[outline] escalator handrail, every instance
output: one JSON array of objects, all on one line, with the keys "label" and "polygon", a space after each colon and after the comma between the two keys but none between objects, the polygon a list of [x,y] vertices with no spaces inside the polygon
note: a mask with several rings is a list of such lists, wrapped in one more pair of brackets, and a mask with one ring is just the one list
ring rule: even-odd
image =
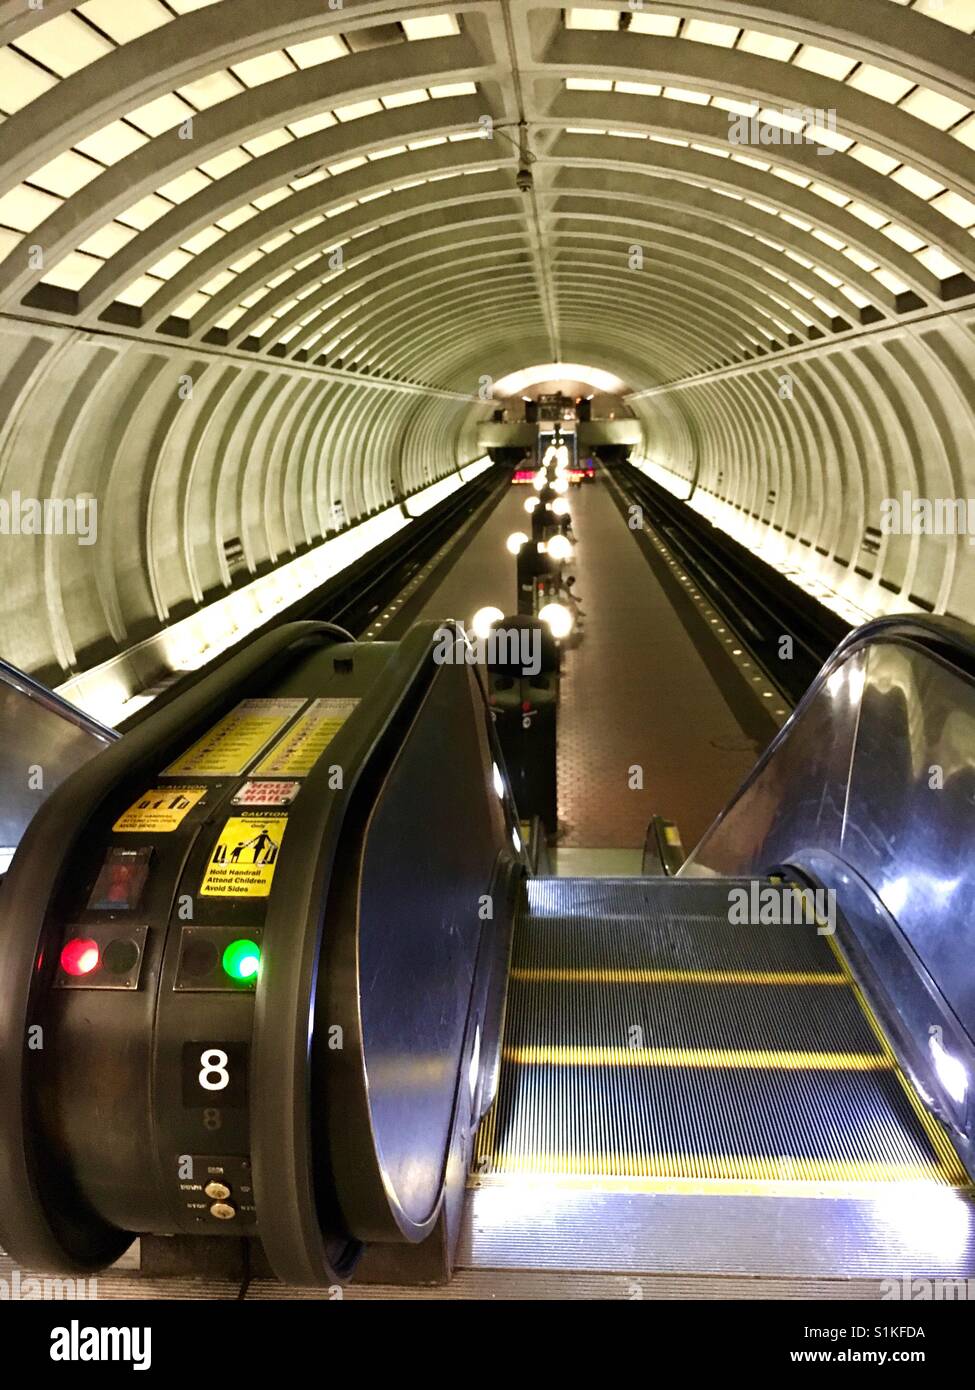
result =
[{"label": "escalator handrail", "polygon": [[693,864],[701,847],[712,837],[731,812],[759,779],[834,672],[858,651],[870,646],[893,642],[911,645],[951,665],[971,683],[975,685],[975,626],[948,616],[893,614],[873,619],[854,629],[837,645],[788,718],[773,738],[730,800],[706,830],[694,850],[688,855],[684,868]]},{"label": "escalator handrail", "polygon": [[121,737],[119,731],[103,724],[85,711],[31,676],[10,663],[0,660],[0,680],[59,716],[108,743],[114,742]]},{"label": "escalator handrail", "polygon": [[[323,949],[329,885],[355,792],[374,770],[392,724],[416,708],[436,673],[434,634],[448,628],[461,632],[455,623],[431,620],[416,623],[393,652],[381,679],[353,718],[348,719],[329,745],[329,755],[312,769],[292,810],[288,873],[275,881],[268,904],[261,980],[256,994],[252,1070],[253,1091],[260,1099],[251,1116],[252,1169],[262,1242],[274,1271],[286,1281],[315,1286],[345,1275],[329,1256],[326,1239],[337,1232],[323,1232],[316,1197],[312,1099],[308,1089],[312,1041],[309,1023],[314,1009],[320,956]],[[329,764],[338,764],[346,772],[340,793],[329,790]]]}]

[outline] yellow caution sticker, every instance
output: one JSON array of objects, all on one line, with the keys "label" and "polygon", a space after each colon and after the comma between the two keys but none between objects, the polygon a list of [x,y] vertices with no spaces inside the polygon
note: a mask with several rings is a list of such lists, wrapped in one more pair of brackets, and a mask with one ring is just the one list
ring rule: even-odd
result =
[{"label": "yellow caution sticker", "polygon": [[148,790],[122,814],[112,827],[115,832],[164,833],[176,830],[189,812],[206,795],[206,787],[189,787],[169,786]]},{"label": "yellow caution sticker", "polygon": [[258,816],[248,815],[228,819],[213,850],[200,887],[200,896],[237,897],[266,897],[270,891],[287,822],[287,815]]},{"label": "yellow caution sticker", "polygon": [[255,770],[256,775],[264,777],[302,777],[307,775],[358,704],[358,698],[339,698],[325,697],[314,700],[307,711],[271,750]]},{"label": "yellow caution sticker", "polygon": [[165,776],[239,776],[305,704],[304,698],[258,698],[243,701],[164,771]]}]

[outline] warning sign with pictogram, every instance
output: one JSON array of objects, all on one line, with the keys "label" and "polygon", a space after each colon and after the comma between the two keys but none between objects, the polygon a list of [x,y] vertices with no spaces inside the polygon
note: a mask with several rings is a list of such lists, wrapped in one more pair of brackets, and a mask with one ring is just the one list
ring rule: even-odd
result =
[{"label": "warning sign with pictogram", "polygon": [[200,896],[243,897],[263,897],[269,895],[287,822],[287,815],[246,815],[227,820],[214,847],[200,887]]},{"label": "warning sign with pictogram", "polygon": [[170,786],[148,790],[120,816],[113,826],[115,832],[166,833],[177,829],[187,814],[206,795],[206,787],[190,787]]}]

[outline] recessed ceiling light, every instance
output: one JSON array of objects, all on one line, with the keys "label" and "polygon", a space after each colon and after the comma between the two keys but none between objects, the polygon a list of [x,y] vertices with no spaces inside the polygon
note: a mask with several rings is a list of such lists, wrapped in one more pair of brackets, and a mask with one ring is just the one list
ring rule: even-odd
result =
[{"label": "recessed ceiling light", "polygon": [[459,23],[454,15],[431,15],[423,17],[408,19],[401,21],[408,40],[412,41],[450,36],[459,34],[460,30]]}]

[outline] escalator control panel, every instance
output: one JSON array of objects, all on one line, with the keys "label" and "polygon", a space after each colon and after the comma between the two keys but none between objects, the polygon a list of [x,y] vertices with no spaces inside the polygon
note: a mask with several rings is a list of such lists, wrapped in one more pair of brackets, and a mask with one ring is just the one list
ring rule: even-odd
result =
[{"label": "escalator control panel", "polygon": [[35,1094],[58,1094],[38,1107],[38,1116],[56,1117],[60,1130],[45,1141],[63,1152],[83,1197],[114,1226],[162,1234],[237,1231],[257,1223],[250,1166],[249,1080],[255,998],[261,976],[268,902],[288,841],[289,823],[309,774],[315,769],[386,662],[386,651],[378,644],[335,670],[332,651],[319,649],[306,659],[304,679],[290,675],[290,689],[269,696],[243,699],[203,730],[190,728],[182,751],[169,745],[158,767],[120,779],[68,854],[36,969],[49,983],[38,1014],[45,1046],[29,1056]]}]

